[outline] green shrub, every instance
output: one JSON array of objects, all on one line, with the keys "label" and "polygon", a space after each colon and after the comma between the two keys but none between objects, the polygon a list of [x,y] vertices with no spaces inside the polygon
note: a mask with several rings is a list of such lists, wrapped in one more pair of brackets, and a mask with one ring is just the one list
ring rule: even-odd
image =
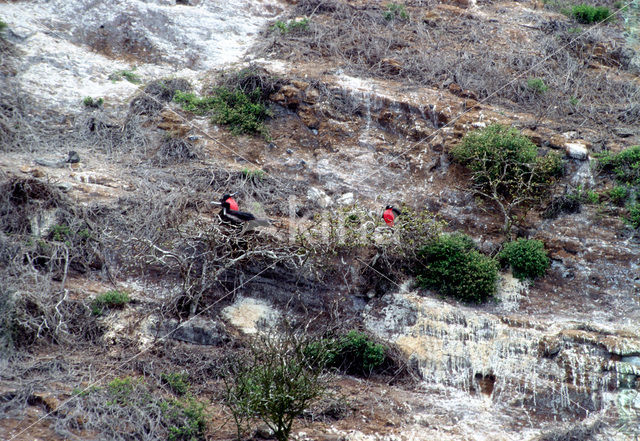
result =
[{"label": "green shrub", "polygon": [[177,91],[174,96],[174,101],[181,104],[183,109],[199,115],[212,114],[212,122],[228,126],[233,134],[250,134],[259,133],[268,139],[268,132],[263,123],[270,114],[266,106],[262,101],[261,92],[259,88],[246,93],[242,89],[238,88],[232,90],[226,87],[215,88],[212,96],[199,97],[192,93]]},{"label": "green shrub", "polygon": [[249,353],[233,357],[229,360],[227,368],[222,375],[225,385],[223,402],[229,409],[237,426],[237,438],[241,439],[248,422],[259,417],[274,433],[274,437],[279,441],[288,441],[294,420],[306,410],[312,402],[323,395],[326,389],[326,382],[323,375],[323,370],[313,365],[304,353],[304,349],[309,343],[291,334],[276,336],[265,336],[252,342]]},{"label": "green shrub", "polygon": [[599,203],[600,197],[598,193],[592,190],[587,190],[585,197],[587,203],[594,205]]},{"label": "green shrub", "polygon": [[640,145],[628,148],[616,154],[606,152],[595,155],[598,159],[600,169],[604,171],[611,172],[615,175],[617,181],[621,183],[627,183],[634,186],[640,186]]},{"label": "green shrub", "polygon": [[399,19],[406,20],[409,18],[405,5],[392,3],[386,5],[386,11],[382,14],[386,21],[390,21],[395,19]]},{"label": "green shrub", "polygon": [[380,344],[375,343],[364,334],[355,330],[354,329],[338,340],[337,355],[336,361],[339,361],[347,373],[352,373],[368,375],[383,363],[385,359],[385,348]]},{"label": "green shrub", "polygon": [[629,192],[626,186],[621,185],[617,185],[609,191],[609,197],[612,203],[619,206],[623,205],[626,199]]},{"label": "green shrub", "polygon": [[244,168],[241,172],[244,178],[249,180],[258,181],[262,180],[264,178],[265,174],[264,170],[258,169],[254,169]]},{"label": "green shrub", "polygon": [[161,376],[162,381],[176,394],[181,396],[187,393],[189,389],[190,385],[187,373],[162,373]]},{"label": "green shrub", "polygon": [[215,107],[215,97],[211,96],[200,97],[191,92],[183,92],[177,89],[174,94],[173,99],[176,103],[179,103],[184,110],[191,112],[197,115],[205,115],[211,112]]},{"label": "green shrub", "polygon": [[306,17],[300,20],[289,20],[288,22],[284,22],[279,20],[270,28],[273,31],[278,31],[284,34],[296,31],[304,31],[308,30],[310,20]]},{"label": "green shrub", "polygon": [[121,307],[126,304],[130,302],[130,298],[126,292],[121,292],[116,290],[112,290],[104,293],[98,296],[92,303],[92,313],[97,316],[102,315],[105,309],[112,308]]},{"label": "green shrub", "polygon": [[493,185],[498,192],[508,196],[513,194],[521,188],[521,183],[530,181],[533,186],[547,185],[552,177],[561,173],[563,164],[558,154],[550,154],[543,157],[538,157],[538,147],[528,138],[520,134],[516,129],[497,124],[493,124],[483,129],[477,130],[466,135],[462,140],[451,152],[454,159],[470,168],[474,174],[474,179],[479,186],[487,190],[493,190]]},{"label": "green shrub", "polygon": [[541,94],[545,93],[548,89],[548,87],[543,80],[544,79],[538,78],[529,78],[527,81],[527,87],[535,92],[539,94]]},{"label": "green shrub", "polygon": [[502,264],[511,266],[514,276],[521,280],[526,278],[533,279],[537,277],[543,276],[550,265],[550,261],[544,248],[543,242],[539,240],[518,239],[515,241],[505,244],[502,250],[497,257]]},{"label": "green shrub", "polygon": [[603,21],[609,18],[610,12],[608,8],[601,6],[594,7],[594,6],[583,4],[578,5],[574,5],[571,9],[571,16],[581,23],[585,24],[589,24]]},{"label": "green shrub", "polygon": [[335,368],[352,375],[369,376],[379,367],[383,364],[386,358],[386,348],[382,345],[374,342],[365,334],[355,330],[348,331],[348,333],[338,337],[328,338],[310,343],[304,350],[305,356],[309,358],[313,364],[328,368]]},{"label": "green shrub", "polygon": [[89,96],[88,96],[83,99],[83,104],[85,107],[92,108],[97,108],[102,107],[103,103],[104,103],[104,99],[100,97],[100,98],[95,99]]},{"label": "green shrub", "polygon": [[563,171],[564,164],[560,155],[554,152],[539,157],[537,146],[525,136],[521,135],[517,130],[498,124],[493,124],[485,128],[468,133],[451,151],[453,159],[469,168],[472,174],[472,188],[479,195],[495,202],[503,214],[505,232],[509,233],[516,216],[516,209],[541,202],[556,179]]},{"label": "green shrub", "polygon": [[434,289],[445,295],[449,295],[466,302],[481,302],[495,294],[498,275],[497,264],[494,260],[478,252],[471,238],[462,234],[443,234],[426,245],[420,252],[422,265],[417,269],[417,281],[421,286]]},{"label": "green shrub", "polygon": [[636,203],[628,204],[627,208],[629,212],[629,215],[627,219],[628,222],[633,228],[638,229],[640,228],[640,203]]},{"label": "green shrub", "polygon": [[635,202],[640,191],[640,145],[628,148],[616,154],[606,152],[595,155],[598,159],[598,168],[602,171],[613,174],[618,185],[608,192],[612,203],[621,206],[628,200],[627,208],[629,212],[629,216],[625,217],[625,221],[637,229],[640,224],[640,216],[638,213],[638,204]]},{"label": "green shrub", "polygon": [[270,113],[265,105],[261,101],[261,93],[260,89],[254,89],[253,91],[246,93],[240,89],[231,90],[224,87],[219,87],[214,92],[217,99],[215,105],[212,122],[229,126],[232,133],[237,134],[248,134],[259,133],[268,139],[268,132],[263,123]]},{"label": "green shrub", "polygon": [[170,424],[168,428],[169,433],[168,437],[168,441],[192,441],[203,440],[206,429],[206,421],[208,417],[205,411],[205,404],[197,401],[194,397],[190,396],[184,401],[171,400],[166,402],[166,413]]},{"label": "green shrub", "polygon": [[69,226],[64,224],[58,224],[53,227],[51,231],[51,239],[58,242],[63,242],[68,240],[70,235],[71,235],[71,231]]},{"label": "green shrub", "polygon": [[129,70],[121,70],[114,72],[109,75],[109,79],[113,82],[122,81],[120,80],[124,79],[133,84],[140,84],[142,81],[140,77],[133,72],[137,69],[133,67]]},{"label": "green shrub", "polygon": [[0,34],[4,32],[7,28],[8,27],[7,23],[0,19]]},{"label": "green shrub", "polygon": [[117,378],[108,383],[107,388],[109,395],[113,398],[106,404],[111,405],[119,404],[120,405],[126,405],[130,404],[130,396],[133,392],[137,382],[130,377],[125,377],[123,378]]}]

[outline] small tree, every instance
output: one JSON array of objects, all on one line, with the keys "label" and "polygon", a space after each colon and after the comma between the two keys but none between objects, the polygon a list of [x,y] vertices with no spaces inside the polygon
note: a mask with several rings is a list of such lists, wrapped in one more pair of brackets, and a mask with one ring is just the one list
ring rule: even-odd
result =
[{"label": "small tree", "polygon": [[238,440],[242,437],[249,421],[256,418],[261,420],[273,431],[277,441],[288,441],[294,419],[302,413],[315,400],[325,394],[326,384],[322,370],[304,353],[308,344],[305,339],[291,332],[278,335],[271,335],[254,338],[249,349],[243,356],[236,357],[228,363],[224,377],[225,385],[224,402],[231,412],[237,428]]},{"label": "small tree", "polygon": [[472,188],[475,193],[492,201],[499,207],[504,219],[504,231],[508,236],[516,219],[516,213],[519,208],[525,208],[536,202],[540,202],[556,177],[562,172],[563,166],[560,156],[554,152],[542,157],[538,155],[537,147],[526,137],[522,135],[515,129],[498,124],[493,124],[484,129],[468,133],[451,152],[453,159],[470,168],[472,175]]}]

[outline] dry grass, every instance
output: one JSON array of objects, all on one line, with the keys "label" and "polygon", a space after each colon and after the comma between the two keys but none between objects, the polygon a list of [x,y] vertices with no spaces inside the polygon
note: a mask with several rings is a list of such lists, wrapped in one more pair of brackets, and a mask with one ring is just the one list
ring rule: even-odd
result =
[{"label": "dry grass", "polygon": [[[423,2],[408,2],[406,8],[410,16],[408,20],[386,20],[383,15],[386,10],[386,3],[370,2],[358,5],[336,0],[329,2],[302,0],[289,18],[303,15],[310,17],[309,31],[286,34],[266,32],[258,51],[296,63],[303,62],[331,64],[354,76],[396,79],[406,84],[435,87],[445,87],[452,82],[472,91],[481,99],[515,112],[533,113],[536,119],[529,124],[534,125],[543,118],[561,121],[564,126],[596,128],[608,136],[616,125],[629,125],[638,113],[639,84],[624,70],[629,68],[629,54],[626,50],[621,26],[614,24],[594,28],[581,38],[571,28],[572,24],[568,19],[546,18],[544,13],[525,13],[519,20],[533,24],[521,27],[495,20],[500,12],[490,5],[483,9],[487,19],[467,10],[457,15],[438,8],[425,8]],[[549,88],[544,94],[533,93],[527,86],[527,78],[542,78]],[[592,68],[599,65],[614,66],[618,72]],[[527,44],[520,44],[513,37],[514,33],[528,39]],[[435,19],[427,14],[434,11]]]}]

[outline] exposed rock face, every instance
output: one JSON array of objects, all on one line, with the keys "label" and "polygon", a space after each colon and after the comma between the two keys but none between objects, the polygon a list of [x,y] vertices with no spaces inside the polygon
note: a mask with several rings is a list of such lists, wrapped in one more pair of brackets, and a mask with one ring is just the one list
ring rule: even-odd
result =
[{"label": "exposed rock face", "polygon": [[568,157],[579,160],[586,160],[588,157],[588,150],[585,144],[575,142],[565,143],[565,149]]},{"label": "exposed rock face", "polygon": [[198,345],[220,345],[226,342],[229,338],[224,331],[218,322],[200,317],[196,317],[182,324],[176,320],[167,320],[156,324],[151,330],[157,338],[168,338]]},{"label": "exposed rock face", "polygon": [[246,334],[255,334],[260,330],[268,329],[270,325],[276,324],[280,313],[265,301],[249,298],[239,298],[234,304],[229,306],[222,311],[224,317],[233,325]]},{"label": "exposed rock face", "polygon": [[489,395],[497,408],[516,406],[531,415],[543,419],[555,416],[575,418],[615,406],[619,393],[640,388],[640,376],[634,358],[624,355],[640,352],[640,334],[633,328],[624,331],[570,322],[549,321],[532,316],[492,313],[481,309],[449,304],[441,300],[411,292],[401,292],[383,297],[377,304],[368,306],[366,318],[367,327],[378,336],[395,343],[419,365],[425,383],[451,386],[471,392],[480,392]]}]

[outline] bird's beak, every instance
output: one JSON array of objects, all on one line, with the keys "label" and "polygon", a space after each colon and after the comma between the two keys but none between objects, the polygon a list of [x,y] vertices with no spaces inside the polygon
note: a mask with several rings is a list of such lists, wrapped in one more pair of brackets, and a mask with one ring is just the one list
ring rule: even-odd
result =
[{"label": "bird's beak", "polygon": [[213,204],[211,205],[216,205],[220,206],[223,204],[220,202],[213,201],[209,203]]}]

